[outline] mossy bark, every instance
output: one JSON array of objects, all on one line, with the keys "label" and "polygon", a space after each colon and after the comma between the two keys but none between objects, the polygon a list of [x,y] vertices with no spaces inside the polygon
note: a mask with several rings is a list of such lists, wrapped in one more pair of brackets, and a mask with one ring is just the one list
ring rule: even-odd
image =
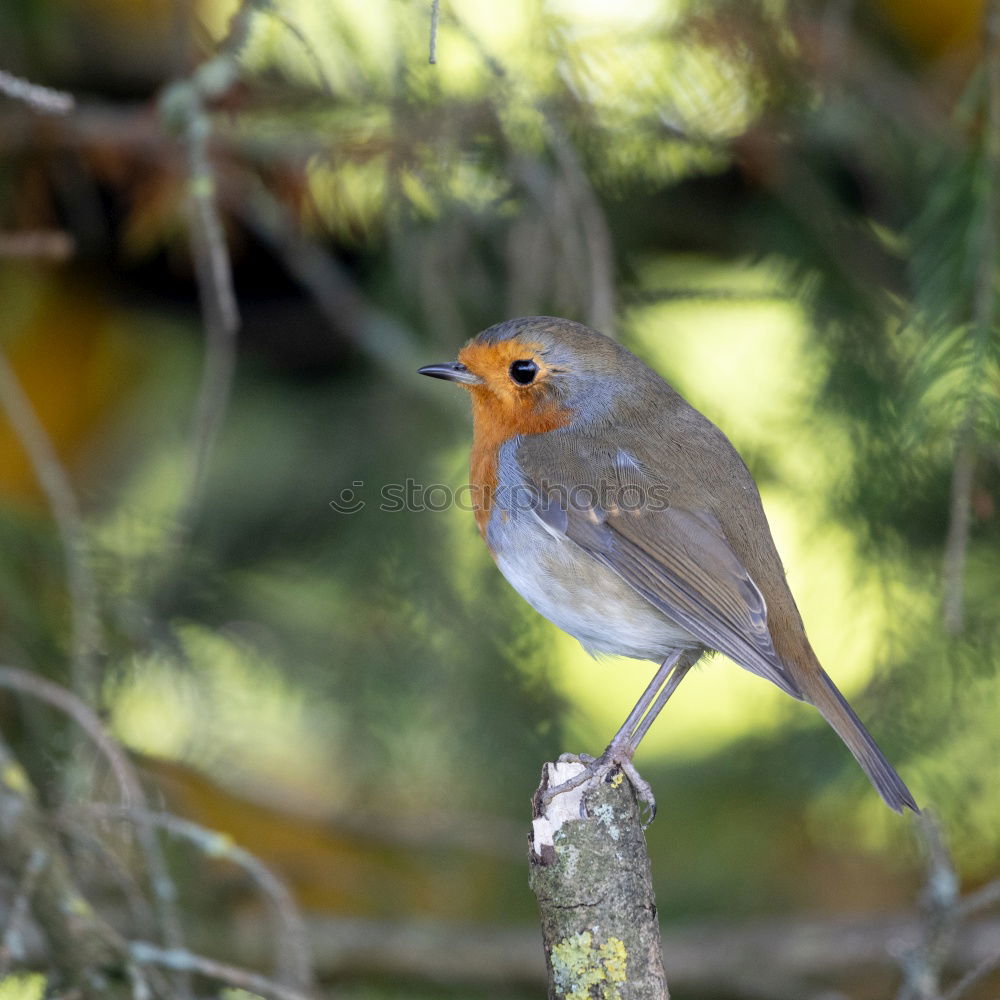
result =
[{"label": "mossy bark", "polygon": [[546,807],[541,806],[541,793],[571,776],[581,766],[573,764],[546,764],[536,801],[530,860],[530,882],[540,910],[551,1000],[666,1000],[668,993],[648,854],[636,800],[629,782],[617,771],[610,779],[559,795]]}]

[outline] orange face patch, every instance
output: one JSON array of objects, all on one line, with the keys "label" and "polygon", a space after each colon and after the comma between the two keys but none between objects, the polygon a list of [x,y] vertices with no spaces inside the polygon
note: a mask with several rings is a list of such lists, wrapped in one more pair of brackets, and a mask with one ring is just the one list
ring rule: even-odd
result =
[{"label": "orange face patch", "polygon": [[[555,401],[546,384],[552,373],[542,358],[541,346],[516,340],[506,340],[496,344],[469,343],[459,354],[458,360],[483,380],[483,384],[466,386],[472,398],[473,440],[470,467],[471,486],[475,502],[475,516],[480,532],[484,538],[497,482],[497,464],[500,447],[513,437],[546,432],[567,425],[572,418],[571,412]],[[529,359],[537,363],[539,371],[531,385],[518,385],[510,376],[510,366],[515,361]]]}]

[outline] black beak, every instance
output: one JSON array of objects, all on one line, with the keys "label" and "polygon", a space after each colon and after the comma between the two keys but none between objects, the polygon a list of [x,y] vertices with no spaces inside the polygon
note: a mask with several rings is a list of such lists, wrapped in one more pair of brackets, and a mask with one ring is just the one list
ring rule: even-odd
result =
[{"label": "black beak", "polygon": [[473,373],[464,365],[457,361],[427,365],[419,369],[418,373],[428,376],[469,385],[481,384],[482,379]]}]

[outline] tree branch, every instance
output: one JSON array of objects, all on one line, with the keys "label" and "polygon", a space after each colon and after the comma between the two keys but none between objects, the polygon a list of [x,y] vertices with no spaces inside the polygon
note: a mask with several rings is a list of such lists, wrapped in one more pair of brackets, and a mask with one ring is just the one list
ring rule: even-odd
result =
[{"label": "tree branch", "polygon": [[75,241],[70,234],[62,230],[40,229],[18,231],[0,231],[0,258],[26,259],[60,261],[67,260],[75,251]]},{"label": "tree branch", "polygon": [[[665,931],[663,950],[673,989],[679,994],[724,994],[736,997],[760,997],[760,988],[748,980],[761,972],[761,956],[767,955],[767,981],[784,983],[786,991],[801,983],[857,985],[877,981],[891,983],[898,975],[898,951],[920,941],[922,922],[913,914],[895,913],[886,915],[821,918],[799,913],[780,920],[758,917],[741,923],[705,922]],[[537,990],[548,980],[538,927],[505,927],[420,920],[380,920],[309,915],[305,918],[317,975],[324,982],[379,977],[494,990],[515,985]],[[947,973],[962,976],[1000,952],[1000,917],[981,917],[961,925],[944,966]],[[252,964],[268,946],[273,932],[270,922],[248,913],[242,920],[239,934],[216,947],[217,929],[198,927],[197,938],[212,942],[212,949],[236,964]],[[888,984],[882,995],[892,995]]]},{"label": "tree branch", "polygon": [[193,973],[217,980],[246,991],[266,997],[273,997],[277,1000],[311,1000],[308,994],[284,986],[249,970],[220,962],[183,949],[165,949],[147,942],[135,941],[130,944],[131,956],[139,965],[154,965],[178,972]]},{"label": "tree branch", "polygon": [[89,803],[83,808],[92,815],[123,819],[136,824],[155,826],[194,844],[207,856],[226,859],[241,868],[250,876],[266,899],[272,912],[277,931],[275,949],[277,953],[276,976],[279,982],[291,984],[294,988],[309,989],[313,984],[313,974],[305,925],[288,888],[270,869],[254,855],[235,844],[229,836],[168,813],[160,813],[137,807],[117,807],[99,803]]},{"label": "tree branch", "polygon": [[[0,666],[0,686],[21,692],[46,702],[68,715],[93,741],[108,762],[118,782],[124,805],[144,809],[146,805],[145,793],[135,771],[123,750],[107,731],[95,713],[69,691],[29,672],[12,667]],[[183,936],[176,904],[176,891],[158,843],[155,830],[150,823],[139,821],[136,826],[138,841],[144,853],[161,935],[170,948],[183,947]],[[187,995],[182,987],[181,994]]]},{"label": "tree branch", "polygon": [[439,27],[440,9],[440,0],[432,0],[431,7],[431,13],[429,43],[429,64],[435,65],[437,61],[437,44]]},{"label": "tree branch", "polygon": [[37,480],[46,498],[62,544],[71,612],[71,665],[73,690],[88,704],[96,704],[98,684],[96,657],[100,634],[96,585],[86,557],[85,537],[81,515],[72,486],[47,434],[5,355],[0,351],[0,406],[5,412],[30,462]]},{"label": "tree branch", "polygon": [[[240,323],[224,229],[218,207],[215,171],[208,151],[212,128],[206,102],[225,93],[236,79],[238,66],[233,55],[221,54],[201,65],[190,78],[175,81],[161,93],[159,107],[166,129],[176,131],[183,143],[188,165],[189,239],[205,335],[205,354],[194,417],[187,480],[180,506],[179,520],[182,537],[200,497],[209,460],[227,408],[236,357],[236,336]],[[232,31],[226,42],[239,51],[250,7],[243,5],[234,17]]]},{"label": "tree branch", "polygon": [[63,978],[89,1000],[102,1000],[115,995],[112,984],[125,980],[128,957],[124,942],[92,909],[78,889],[61,846],[49,827],[39,807],[35,792],[26,774],[5,743],[0,739],[0,861],[13,878],[22,879],[28,888],[32,909],[46,936],[50,960]]},{"label": "tree branch", "polygon": [[71,94],[33,83],[0,68],[0,93],[26,104],[37,112],[45,114],[66,115],[75,109],[75,100]]},{"label": "tree branch", "polygon": [[556,796],[548,806],[541,805],[541,792],[580,773],[582,764],[549,764],[543,768],[543,782],[536,793],[529,880],[539,905],[551,1000],[569,996],[603,996],[626,1000],[663,1000],[668,996],[648,854],[632,785],[621,775],[590,789],[586,785]]}]

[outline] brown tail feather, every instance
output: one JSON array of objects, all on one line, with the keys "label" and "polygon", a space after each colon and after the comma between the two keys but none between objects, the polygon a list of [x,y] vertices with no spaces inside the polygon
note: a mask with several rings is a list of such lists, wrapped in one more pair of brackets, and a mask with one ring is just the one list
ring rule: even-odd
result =
[{"label": "brown tail feather", "polygon": [[808,672],[798,671],[797,679],[806,697],[821,713],[849,749],[881,797],[890,808],[901,813],[905,807],[916,813],[920,811],[911,793],[831,679],[817,662],[814,669]]}]

